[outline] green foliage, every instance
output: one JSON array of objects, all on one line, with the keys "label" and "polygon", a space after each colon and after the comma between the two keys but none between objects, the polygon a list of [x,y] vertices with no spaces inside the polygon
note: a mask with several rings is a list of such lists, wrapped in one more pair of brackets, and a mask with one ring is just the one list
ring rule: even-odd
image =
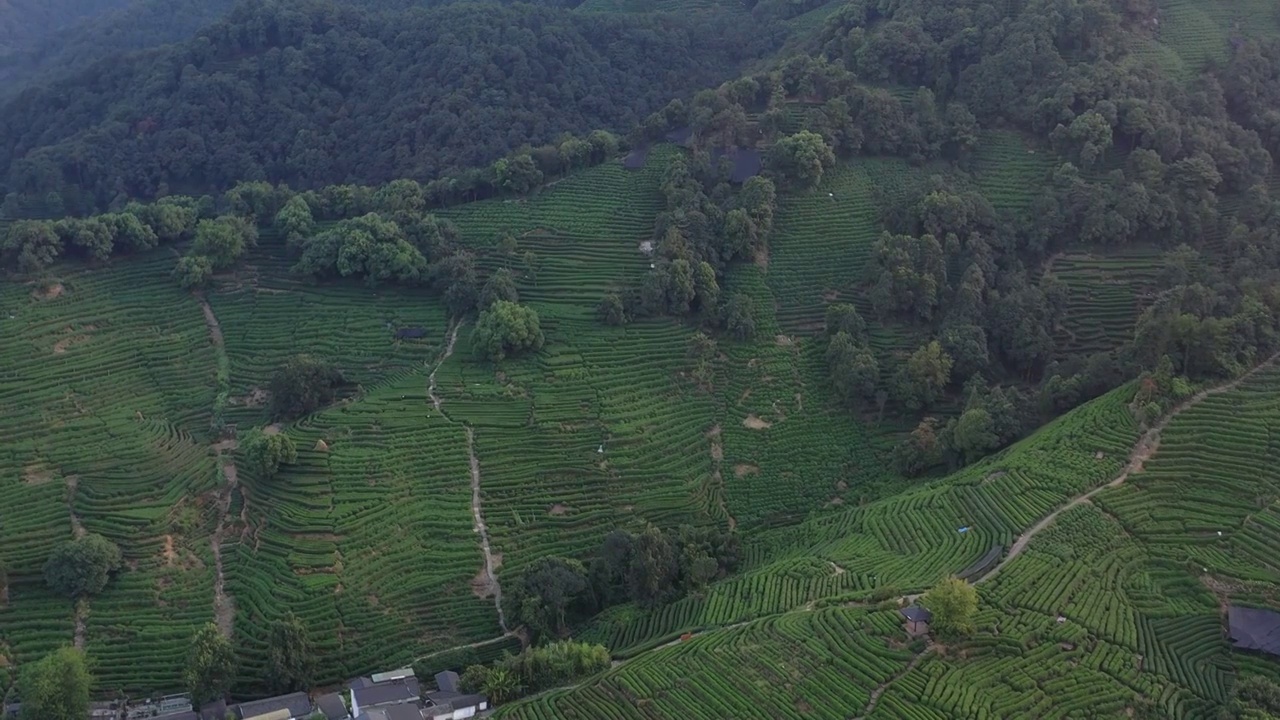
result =
[{"label": "green foliage", "polygon": [[571,684],[609,668],[611,661],[608,649],[603,646],[565,640],[527,648],[517,655],[509,656],[490,667],[475,665],[468,667],[460,679],[463,688],[472,692],[483,692],[496,704],[507,702],[522,696],[563,685]]},{"label": "green foliage", "polygon": [[281,464],[291,465],[297,462],[297,452],[295,443],[288,435],[282,432],[270,434],[254,429],[244,441],[243,445],[247,466],[264,479],[270,480],[277,474]]},{"label": "green foliage", "polygon": [[846,303],[833,303],[827,307],[824,326],[827,334],[833,336],[841,332],[848,334],[855,341],[861,342],[865,338],[866,330],[866,324],[853,305]]},{"label": "green foliage", "polygon": [[284,237],[290,245],[301,246],[314,233],[315,225],[311,208],[301,196],[293,196],[284,205],[275,216],[273,226],[277,233]]},{"label": "green foliage", "polygon": [[172,274],[182,288],[201,288],[207,285],[214,272],[214,264],[210,258],[202,255],[189,255],[179,258]]},{"label": "green foliage", "polygon": [[586,568],[577,560],[545,556],[523,571],[513,582],[508,584],[504,599],[508,604],[508,616],[519,620],[528,631],[534,643],[545,637],[562,637],[567,633],[571,609],[580,612],[592,609]]},{"label": "green foliage", "polygon": [[363,277],[371,287],[383,282],[417,284],[426,280],[428,273],[427,260],[419,249],[409,242],[399,224],[373,212],[363,216],[343,221],[329,229],[314,235],[302,242],[302,254],[293,269],[295,273],[317,277]]},{"label": "green foliage", "polygon": [[918,348],[901,368],[895,378],[895,395],[908,408],[917,409],[929,406],[938,401],[950,380],[953,363],[950,356],[941,348],[941,344],[936,339]]},{"label": "green foliage", "polygon": [[976,588],[964,580],[952,577],[941,582],[926,593],[921,599],[921,604],[932,613],[931,627],[945,636],[963,635],[974,632],[974,617],[978,609],[978,596]]},{"label": "green foliage", "polygon": [[10,225],[4,238],[3,251],[7,262],[15,262],[18,269],[23,272],[35,272],[47,267],[57,260],[63,252],[64,244],[53,223],[46,221],[21,220]]},{"label": "green foliage", "polygon": [[726,329],[739,340],[744,341],[754,337],[756,330],[756,324],[754,316],[754,302],[749,294],[735,293],[729,296],[724,308],[724,324]]},{"label": "green foliage", "polygon": [[838,330],[830,340],[826,353],[826,359],[832,385],[838,397],[845,403],[851,403],[860,399],[869,399],[875,394],[879,376],[879,366],[870,349],[864,344],[859,344],[847,330]]},{"label": "green foliage", "polygon": [[87,661],[83,651],[70,647],[63,647],[20,669],[17,685],[22,701],[21,720],[81,720],[88,716],[90,696],[96,682],[87,667]]},{"label": "green foliage", "polygon": [[[430,192],[455,202],[491,196],[502,180],[518,193],[528,189],[529,177],[555,175],[615,157],[618,139],[602,129],[629,130],[634,121],[669,101],[729,78],[741,64],[769,53],[782,39],[777,26],[743,22],[739,13],[713,7],[700,10],[697,18],[678,15],[579,13],[560,5],[498,5],[482,10],[448,6],[421,7],[360,2],[335,14],[322,6],[244,5],[225,17],[204,7],[183,7],[162,23],[180,22],[185,33],[149,32],[174,44],[148,52],[145,60],[113,51],[111,78],[101,78],[77,62],[60,68],[58,84],[33,89],[21,106],[2,115],[7,137],[14,142],[0,157],[4,185],[30,195],[63,191],[79,213],[107,205],[123,193],[156,198],[177,187],[215,194],[250,178],[266,182],[242,183],[241,202],[260,197],[252,191],[286,180],[296,187],[315,188],[336,182],[381,183],[397,178],[431,178]],[[200,73],[199,87],[176,100],[170,82],[190,66]],[[419,136],[398,114],[412,96],[423,104],[415,121],[432,130]],[[319,83],[321,66],[335,78],[360,72],[368,81],[349,86]],[[214,109],[207,100],[219,91],[241,99],[234,114]],[[224,59],[217,72],[227,86],[214,89],[202,53]],[[199,25],[187,25],[187,17],[217,18],[217,29],[196,37]],[[314,111],[322,107],[341,113],[346,124],[340,129]],[[287,46],[295,63],[273,64],[265,56]],[[507,158],[507,169],[483,168],[521,146],[536,146]],[[269,222],[280,202],[253,209],[260,221]],[[108,118],[118,102],[132,110],[128,121]],[[394,41],[403,32],[423,39],[411,48]],[[265,27],[290,28],[282,37],[253,34]],[[192,129],[218,127],[218,139],[205,139]],[[112,28],[112,38],[138,32],[137,28]],[[537,37],[561,37],[556,47],[544,47]],[[105,36],[92,32],[85,43],[100,44]],[[66,106],[65,97],[79,98],[74,108]]]},{"label": "green foliage", "polygon": [[525,194],[542,182],[543,175],[528,153],[498,160],[494,165],[494,173],[498,186],[517,194]]},{"label": "green foliage", "polygon": [[629,319],[621,296],[615,292],[609,292],[604,295],[597,307],[597,313],[601,320],[609,325],[616,326],[624,325]]},{"label": "green foliage", "polygon": [[895,313],[909,313],[923,320],[931,319],[946,288],[946,269],[943,248],[932,235],[925,235],[917,238],[905,235],[893,235],[886,233],[873,247],[873,262],[869,270],[870,276],[877,279],[871,291],[872,303],[878,313],[884,316]]},{"label": "green foliage", "polygon": [[197,705],[218,700],[228,693],[235,674],[236,659],[229,640],[223,636],[216,625],[211,621],[198,630],[190,640],[184,670],[184,678],[187,690]]},{"label": "green foliage", "polygon": [[781,177],[800,187],[814,187],[821,181],[824,172],[835,164],[834,152],[821,135],[805,130],[795,134],[781,138],[769,149],[768,160],[770,169]]},{"label": "green foliage", "polygon": [[314,650],[305,627],[299,618],[291,612],[273,622],[269,628],[267,674],[266,683],[273,691],[281,694],[310,689],[314,679]]},{"label": "green foliage", "polygon": [[480,309],[485,310],[491,308],[497,301],[505,301],[518,304],[519,296],[511,271],[506,268],[499,268],[489,278],[480,292],[478,305]]},{"label": "green foliage", "polygon": [[926,416],[908,436],[894,448],[894,464],[899,473],[909,477],[917,475],[927,469],[941,463],[945,449],[939,436],[937,420]]},{"label": "green foliage", "polygon": [[189,252],[190,256],[207,257],[211,263],[214,270],[222,270],[233,266],[245,252],[257,244],[257,227],[252,219],[231,215],[224,215],[212,220],[201,220],[195,228],[195,236]]},{"label": "green foliage", "polygon": [[301,353],[292,357],[271,376],[269,387],[272,414],[278,418],[292,418],[308,414],[317,410],[333,401],[339,388],[346,382],[342,372],[330,363]]},{"label": "green foliage", "polygon": [[122,567],[122,556],[119,547],[102,536],[95,533],[90,533],[74,540],[67,541],[54,548],[43,568],[45,581],[53,592],[75,599],[96,594],[105,587],[111,575]]},{"label": "green foliage", "polygon": [[498,300],[488,309],[482,312],[473,331],[473,346],[481,357],[497,362],[507,357],[541,349],[545,341],[537,313],[530,308],[505,300]]}]

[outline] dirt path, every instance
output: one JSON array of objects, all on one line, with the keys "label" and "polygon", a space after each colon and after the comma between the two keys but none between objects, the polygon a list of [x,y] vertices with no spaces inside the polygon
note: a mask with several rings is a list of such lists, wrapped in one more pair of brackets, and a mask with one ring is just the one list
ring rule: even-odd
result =
[{"label": "dirt path", "polygon": [[[88,599],[83,597],[76,601],[74,608],[74,619],[73,646],[78,649],[84,649],[87,634],[86,623],[88,612]],[[74,538],[78,539],[85,536],[86,532],[76,512],[74,503],[77,492],[78,476],[70,475],[65,478],[67,497],[67,505]]]},{"label": "dirt path", "polygon": [[735,532],[737,525],[737,521],[729,511],[727,504],[727,487],[723,478],[722,467],[723,455],[722,430],[720,425],[716,423],[706,434],[710,442],[710,453],[712,460],[712,470],[711,477],[712,487],[718,490],[717,505],[727,519],[729,532]]},{"label": "dirt path", "polygon": [[861,715],[857,716],[854,720],[861,720],[871,714],[877,705],[880,698],[889,686],[910,672],[935,648],[930,642],[923,651],[913,657],[911,661],[900,671],[873,689],[867,705]]},{"label": "dirt path", "polygon": [[[474,429],[462,423],[465,429],[472,495],[471,506],[474,524],[472,530],[479,535],[483,559],[483,565],[476,588],[485,598],[492,595],[500,626],[505,635],[510,635],[503,608],[501,587],[495,572],[498,563],[492,551],[487,526],[484,520],[481,497],[481,477],[479,461],[474,448]],[[443,402],[437,393],[437,372],[453,353],[462,322],[452,327],[443,353],[428,377],[428,397],[435,410],[443,415],[448,422],[455,423],[442,409]]]},{"label": "dirt path", "polygon": [[474,433],[472,427],[466,427],[467,447],[469,457],[472,497],[472,511],[474,522],[474,531],[479,533],[484,561],[483,571],[486,580],[487,592],[492,594],[500,626],[505,634],[510,632],[506,622],[502,602],[502,589],[494,571],[495,565],[486,524],[483,517],[481,501],[481,477],[478,459],[474,451]]},{"label": "dirt path", "polygon": [[219,494],[218,502],[219,520],[211,540],[211,547],[214,560],[215,577],[214,588],[214,602],[215,622],[224,636],[229,638],[233,631],[235,610],[234,599],[226,590],[222,552],[222,544],[226,533],[231,501],[238,486],[236,468],[233,457],[220,455],[219,460],[220,466],[226,481],[226,486]]},{"label": "dirt path", "polygon": [[436,393],[437,385],[436,377],[438,371],[443,364],[452,354],[454,349],[461,323],[459,323],[450,330],[448,340],[445,348],[440,358],[428,377],[428,395],[433,406],[437,412],[441,412],[442,402]]},{"label": "dirt path", "polygon": [[221,350],[224,346],[224,339],[221,331],[220,324],[217,318],[202,292],[196,291],[193,295],[201,307],[207,326],[210,332],[211,340],[216,349]]},{"label": "dirt path", "polygon": [[74,538],[78,539],[86,536],[86,531],[83,526],[80,519],[76,513],[74,503],[78,485],[78,477],[75,475],[70,475],[65,478],[67,493],[67,502],[70,520]]},{"label": "dirt path", "polygon": [[76,601],[74,608],[74,626],[73,645],[75,648],[83,650],[85,646],[87,631],[86,624],[88,612],[88,599],[83,597]]},{"label": "dirt path", "polygon": [[[216,624],[223,635],[229,638],[233,632],[235,609],[234,598],[226,591],[222,550],[222,544],[228,529],[228,523],[232,499],[238,487],[237,472],[234,457],[236,446],[235,440],[217,440],[213,445],[217,463],[226,482],[225,487],[220,490],[217,497],[218,521],[211,539],[211,548],[214,561],[215,576],[213,601]],[[197,291],[192,293],[201,308],[220,368],[229,367],[225,351],[225,344],[219,321],[203,293]]]},{"label": "dirt path", "polygon": [[1142,471],[1145,463],[1158,451],[1162,432],[1174,418],[1211,396],[1231,391],[1258,372],[1275,363],[1280,357],[1277,353],[1234,380],[1200,391],[1184,401],[1167,413],[1142,435],[1131,451],[1125,467],[1115,478],[1105,484],[1077,496],[1042,519],[1018,537],[1004,558],[986,574],[976,580],[974,584],[986,581],[994,577],[1011,561],[1023,552],[1033,537],[1053,523],[1059,515],[1083,503],[1105,490],[1123,484],[1130,475]]}]

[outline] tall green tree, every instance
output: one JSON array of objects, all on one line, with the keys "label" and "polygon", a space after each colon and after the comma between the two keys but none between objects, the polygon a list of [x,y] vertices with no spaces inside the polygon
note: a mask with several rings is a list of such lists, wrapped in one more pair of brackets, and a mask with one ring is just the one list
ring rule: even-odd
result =
[{"label": "tall green tree", "polygon": [[831,340],[826,351],[826,357],[832,385],[836,393],[844,402],[849,403],[859,399],[869,399],[874,395],[879,378],[879,366],[873,354],[865,344],[860,344],[846,330],[839,330]]},{"label": "tall green tree", "polygon": [[663,603],[672,595],[679,570],[675,549],[669,539],[658,527],[650,526],[646,531],[636,536],[628,576],[628,583],[632,598],[643,607],[653,607]]},{"label": "tall green tree", "polygon": [[300,246],[314,232],[315,224],[312,212],[306,201],[300,196],[295,195],[288,200],[276,215],[274,219],[274,227],[281,236],[292,246]]},{"label": "tall green tree", "polygon": [[288,435],[282,432],[270,434],[254,429],[243,443],[244,453],[249,466],[263,478],[268,480],[275,477],[281,464],[294,464],[297,460],[296,445]]},{"label": "tall green tree", "polygon": [[272,414],[277,418],[292,418],[310,413],[333,401],[345,380],[341,371],[331,363],[305,354],[300,354],[292,357],[272,375],[268,386]]},{"label": "tall green tree", "polygon": [[530,308],[505,300],[498,300],[488,309],[482,312],[473,332],[473,346],[481,356],[496,362],[509,356],[540,349],[545,341],[537,313]]},{"label": "tall green tree", "polygon": [[978,607],[978,595],[975,587],[963,579],[952,577],[943,581],[930,590],[922,598],[920,603],[932,613],[931,626],[942,633],[954,635],[971,633],[974,629],[973,619]]},{"label": "tall green tree", "polygon": [[239,216],[225,215],[213,220],[202,220],[196,227],[195,236],[189,255],[208,257],[217,271],[232,266],[249,249],[257,244],[257,227],[251,220]]},{"label": "tall green tree", "polygon": [[313,682],[315,662],[314,651],[306,628],[297,616],[290,611],[283,617],[273,622],[269,628],[266,682],[274,692],[285,693],[309,689]]},{"label": "tall green tree", "polygon": [[555,557],[543,557],[522,572],[508,590],[506,596],[509,614],[523,622],[535,642],[542,637],[562,637],[567,630],[567,621],[572,607],[582,608],[590,588],[585,567],[577,560]]},{"label": "tall green tree", "polygon": [[22,701],[21,720],[83,720],[88,717],[90,694],[95,681],[87,666],[87,660],[83,651],[70,647],[62,647],[31,664],[22,666],[18,679],[18,687]]},{"label": "tall green tree", "polygon": [[821,181],[824,171],[834,166],[835,160],[833,151],[822,136],[804,129],[796,134],[780,138],[769,151],[768,160],[770,169],[801,187],[814,187]]},{"label": "tall green tree", "polygon": [[47,560],[43,569],[46,582],[53,591],[74,599],[98,593],[105,587],[111,574],[122,566],[122,554],[117,546],[99,534],[91,533],[80,538],[62,543],[55,548]]},{"label": "tall green tree", "polygon": [[228,693],[235,676],[236,660],[231,644],[211,621],[198,630],[191,639],[184,669],[184,679],[187,689],[195,703],[202,704],[220,699]]}]

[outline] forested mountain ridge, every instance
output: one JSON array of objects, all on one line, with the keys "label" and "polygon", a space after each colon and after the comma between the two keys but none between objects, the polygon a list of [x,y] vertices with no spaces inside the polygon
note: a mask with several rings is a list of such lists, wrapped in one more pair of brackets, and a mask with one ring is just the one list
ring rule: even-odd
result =
[{"label": "forested mountain ridge", "polygon": [[4,0],[0,5],[0,60],[17,51],[32,47],[43,38],[61,29],[67,28],[79,21],[125,5],[129,0]]},{"label": "forested mountain ridge", "polygon": [[13,49],[0,62],[0,103],[32,84],[46,84],[56,78],[78,73],[91,63],[117,54],[145,49],[188,39],[199,29],[216,21],[233,5],[232,0],[185,1],[133,0],[126,5],[115,7],[56,30],[45,36],[25,36],[23,45]]},{"label": "forested mountain ridge", "polygon": [[748,28],[716,12],[675,15],[613,16],[526,5],[461,4],[437,8],[373,12],[318,1],[295,3],[246,3],[189,42],[97,64],[77,76],[25,92],[0,110],[0,170],[12,192],[62,192],[70,210],[105,205],[117,198],[221,189],[246,178],[285,181],[302,188],[343,181],[377,183],[400,177],[431,179],[446,170],[482,165],[526,143],[548,142],[561,132],[606,128],[627,129],[669,100],[734,76],[741,63],[774,48],[782,36],[767,25]]}]

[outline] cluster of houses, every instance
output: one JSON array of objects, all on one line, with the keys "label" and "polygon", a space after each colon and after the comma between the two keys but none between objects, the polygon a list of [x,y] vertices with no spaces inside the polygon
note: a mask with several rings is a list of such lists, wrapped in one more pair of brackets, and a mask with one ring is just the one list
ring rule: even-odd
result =
[{"label": "cluster of houses", "polygon": [[[188,695],[174,695],[134,702],[120,700],[92,703],[88,720],[459,720],[487,714],[490,709],[488,699],[482,695],[462,692],[457,672],[448,671],[435,674],[436,690],[424,692],[411,667],[398,670],[357,678],[349,682],[346,689],[319,695],[313,699],[308,693],[298,692],[230,705],[224,702],[208,703],[196,711]],[[4,706],[2,720],[16,720],[21,710],[20,703]]]}]

